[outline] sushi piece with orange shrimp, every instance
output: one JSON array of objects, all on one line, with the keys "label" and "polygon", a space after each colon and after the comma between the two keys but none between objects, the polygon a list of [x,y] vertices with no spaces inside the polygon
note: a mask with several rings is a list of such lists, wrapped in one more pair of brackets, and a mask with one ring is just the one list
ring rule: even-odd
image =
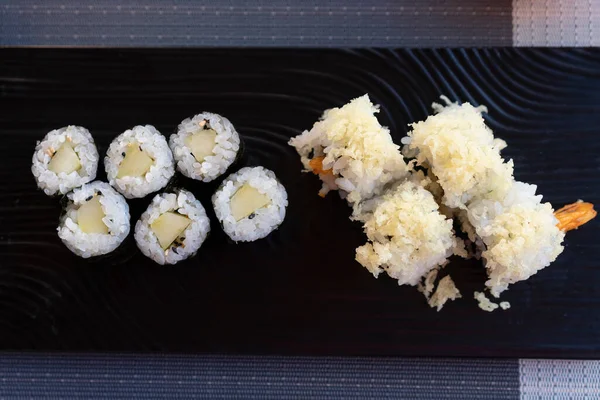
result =
[{"label": "sushi piece with orange shrimp", "polygon": [[[328,109],[311,129],[290,140],[289,144],[296,148],[305,169],[319,176],[324,185],[319,193],[322,197],[332,190],[338,190],[353,208],[352,219],[361,222],[368,241],[356,249],[356,260],[377,278],[383,271],[401,285],[418,286],[426,275],[446,264],[452,254],[465,255],[463,241],[455,236],[452,221],[441,213],[433,195],[425,188],[431,181],[422,174],[415,171],[405,162],[398,145],[394,143],[388,129],[380,124],[375,115],[379,107],[371,103],[367,94],[339,108]],[[457,291],[445,298],[454,299],[460,296]],[[440,300],[439,309],[446,300]]]},{"label": "sushi piece with orange shrimp", "polygon": [[491,129],[486,125],[482,114],[488,111],[484,106],[475,107],[468,103],[454,103],[442,95],[443,104],[433,103],[434,114],[423,121],[412,124],[412,129],[402,141],[404,153],[415,158],[417,164],[428,169],[429,173],[441,188],[442,192],[439,201],[454,212],[471,241],[477,244],[478,250],[485,263],[488,275],[487,288],[496,298],[511,284],[527,279],[552,263],[564,250],[562,243],[567,230],[572,229],[596,216],[590,203],[575,203],[555,213],[550,203],[542,202],[542,195],[536,193],[537,185],[516,181],[513,176],[513,160],[504,160],[500,153],[507,143],[495,137]]},{"label": "sushi piece with orange shrimp", "polygon": [[399,151],[399,147],[393,141],[388,129],[380,124],[375,115],[379,111],[379,107],[371,103],[368,95],[364,95],[339,108],[327,109],[320,120],[314,124],[312,128],[293,138],[288,143],[298,151],[305,170],[311,171],[319,176],[323,183],[322,189],[319,193],[322,197],[332,190],[337,190],[352,205],[376,196],[382,194],[386,185],[408,177],[410,170]]}]

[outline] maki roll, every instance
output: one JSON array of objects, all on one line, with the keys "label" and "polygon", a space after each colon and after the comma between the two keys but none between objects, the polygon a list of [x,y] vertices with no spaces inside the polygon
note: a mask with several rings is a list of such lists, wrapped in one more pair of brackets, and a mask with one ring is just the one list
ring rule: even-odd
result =
[{"label": "maki roll", "polygon": [[32,160],[32,172],[37,182],[38,187],[48,195],[63,194],[67,193],[73,189],[91,181],[96,177],[99,156],[93,138],[87,129],[77,126],[69,126],[53,130],[46,135],[42,141],[38,141],[35,150]]},{"label": "maki roll", "polygon": [[417,164],[428,168],[443,190],[443,202],[447,207],[465,209],[472,201],[483,198],[501,200],[511,188],[513,181],[513,160],[505,161],[499,152],[506,147],[506,142],[494,137],[492,130],[486,126],[482,113],[487,111],[484,106],[475,107],[468,103],[461,104],[453,103],[446,97],[442,96],[445,105],[434,103],[433,108],[435,114],[422,121],[412,124],[412,130],[402,139],[405,155],[416,158]]},{"label": "maki roll", "polygon": [[273,172],[263,167],[246,167],[231,175],[223,182],[212,198],[213,206],[217,217],[221,223],[224,231],[233,241],[253,241],[265,237],[278,227],[284,220],[288,203],[286,190],[278,180]]},{"label": "maki roll", "polygon": [[236,159],[240,146],[240,138],[234,127],[228,119],[216,114],[205,112],[182,121],[178,127],[178,132],[170,137],[169,144],[173,153],[178,169],[181,173],[190,178],[206,182],[210,182],[223,174]]},{"label": "maki roll", "polygon": [[58,235],[63,242],[73,253],[84,258],[106,254],[113,251],[121,244],[128,234],[130,229],[129,214],[129,208],[124,198],[105,182],[95,181],[76,189],[67,195],[68,204],[57,228]]},{"label": "maki roll", "polygon": [[362,222],[369,242],[356,249],[356,260],[376,277],[384,271],[401,285],[416,285],[432,270],[445,265],[452,254],[460,254],[462,250],[462,242],[454,235],[452,220],[439,213],[437,204],[433,195],[418,182],[408,180],[389,189],[383,195],[364,202],[354,209],[353,219]]},{"label": "maki roll", "polygon": [[480,246],[489,278],[486,285],[495,297],[508,288],[510,284],[527,279],[556,260],[565,247],[561,246],[566,233],[557,226],[559,220],[555,217],[553,207],[548,203],[541,202],[542,196],[536,194],[536,186],[516,181],[502,201],[483,199],[472,202],[467,211],[468,218],[482,244]]},{"label": "maki roll", "polygon": [[189,191],[181,189],[171,193],[165,193],[156,195],[147,209],[142,215],[135,226],[135,239],[138,247],[142,253],[159,264],[174,264],[195,254],[205,240],[210,230],[210,222],[202,205]]},{"label": "maki roll", "polygon": [[105,167],[109,183],[127,198],[140,198],[165,187],[174,174],[174,164],[172,154],[164,136],[151,125],[145,125],[132,128],[117,136],[110,145],[105,158]]},{"label": "maki roll", "polygon": [[516,181],[513,176],[513,162],[504,160],[499,153],[507,144],[494,136],[490,128],[486,126],[482,114],[487,111],[485,107],[474,107],[468,103],[453,103],[443,95],[444,105],[433,103],[434,114],[423,121],[412,124],[412,130],[402,141],[405,145],[405,153],[416,157],[417,164],[427,168],[443,192],[442,203],[458,216],[462,229],[477,246],[479,255],[484,259],[489,279],[485,284],[496,298],[512,284],[527,279],[549,265],[562,253],[564,234],[557,225],[558,221],[550,204],[542,202],[542,195],[536,195],[536,186]]},{"label": "maki roll", "polygon": [[316,122],[311,129],[288,141],[297,151],[306,170],[317,174],[323,183],[319,196],[323,197],[331,190],[338,190],[340,194],[352,207],[352,220],[361,222],[368,241],[356,249],[356,260],[377,278],[383,271],[401,285],[417,285],[423,293],[431,306],[440,309],[446,301],[458,298],[460,294],[448,277],[432,296],[438,271],[445,265],[451,255],[467,256],[463,241],[455,236],[452,219],[445,215],[428,189],[435,188],[436,183],[419,171],[413,169],[414,163],[406,164],[398,146],[393,142],[389,129],[380,124],[376,116],[379,106],[372,103],[368,95],[364,95],[339,108],[333,108],[325,111],[320,121]]},{"label": "maki roll", "polygon": [[388,129],[380,124],[375,115],[379,111],[379,107],[371,102],[368,95],[364,95],[339,108],[333,108],[325,111],[320,121],[316,122],[309,131],[304,131],[301,135],[291,138],[289,144],[294,147],[300,156],[304,169],[318,175],[323,184],[319,194],[322,198],[331,190],[339,190],[341,195],[352,205],[381,194],[386,185],[407,177],[409,169],[392,138]]}]

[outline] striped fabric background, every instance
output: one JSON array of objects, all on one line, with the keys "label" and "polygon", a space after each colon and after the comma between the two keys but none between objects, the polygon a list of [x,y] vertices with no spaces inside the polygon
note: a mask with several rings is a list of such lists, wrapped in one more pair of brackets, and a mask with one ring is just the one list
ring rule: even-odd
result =
[{"label": "striped fabric background", "polygon": [[226,0],[215,2],[184,0],[143,0],[132,2],[117,0],[82,1],[62,0],[27,0],[13,1],[1,0],[0,5],[0,45],[87,46],[268,46],[433,47],[466,46],[594,46],[600,44],[600,0],[424,0],[419,2],[406,0],[375,0],[367,3],[355,0],[307,0],[300,2],[289,0],[258,1]]},{"label": "striped fabric background", "polygon": [[[184,0],[180,1],[141,0],[134,2],[115,0],[78,1],[66,0],[0,0],[0,46],[241,46],[368,47],[545,46],[600,46],[600,0],[375,0],[368,2],[354,0],[260,1],[227,0],[216,2]],[[600,361],[324,358],[248,357],[231,356],[32,354],[5,353],[0,355],[0,399],[57,398],[79,398],[92,399],[202,397],[208,398],[273,399],[303,398],[352,399],[382,398],[451,399],[600,399]]]},{"label": "striped fabric background", "polygon": [[3,371],[0,388],[1,398],[41,398],[51,395],[60,398],[104,399],[133,398],[153,399],[170,398],[175,393],[191,398],[286,399],[295,398],[338,399],[385,399],[390,398],[431,399],[436,392],[435,399],[517,399],[519,394],[517,361],[429,359],[311,358],[286,357],[194,356],[140,356],[124,355],[83,356],[47,355],[41,356],[10,354],[0,358],[0,371]]}]

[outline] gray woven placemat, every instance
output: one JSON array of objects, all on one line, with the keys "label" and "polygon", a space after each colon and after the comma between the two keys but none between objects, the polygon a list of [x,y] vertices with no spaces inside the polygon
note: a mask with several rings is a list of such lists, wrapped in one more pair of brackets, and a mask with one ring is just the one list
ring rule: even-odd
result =
[{"label": "gray woven placemat", "polygon": [[600,0],[514,0],[513,5],[513,41],[515,46],[600,46]]},{"label": "gray woven placemat", "polygon": [[86,2],[47,0],[25,0],[21,1],[5,1],[0,8],[0,45],[145,46],[351,46],[403,47],[411,46],[427,47],[468,46],[506,46],[512,43],[511,0],[412,1],[376,0],[368,2],[353,0],[313,0],[300,2],[288,0],[261,1],[227,0],[216,2],[186,0],[182,1],[143,0],[132,2],[109,0]]},{"label": "gray woven placemat", "polygon": [[520,360],[520,391],[522,400],[548,400],[552,399],[563,400],[589,400],[600,399],[600,361],[566,360]]},{"label": "gray woven placemat", "polygon": [[0,1],[0,45],[141,46],[267,46],[434,47],[469,46],[600,46],[600,0],[424,0],[420,2],[375,0],[367,4],[356,0],[266,1],[246,2],[242,0],[228,0],[220,2],[143,0],[134,2],[116,0],[84,1],[31,0]]},{"label": "gray woven placemat", "polygon": [[425,359],[267,357],[104,354],[30,354],[0,353],[0,399],[62,398],[101,399],[137,398],[152,399],[181,397],[190,398],[288,399],[293,398],[353,399],[384,398],[438,399],[505,399],[540,400],[600,399],[600,361],[562,360],[519,360]]},{"label": "gray woven placemat", "polygon": [[331,399],[395,399],[399,398],[422,399],[517,399],[519,395],[518,361],[437,359],[325,358],[287,357],[193,356],[127,355],[55,355],[5,354],[0,357],[0,397],[4,399],[31,398],[62,398],[107,399],[132,398],[147,399],[172,398],[176,394],[190,398],[287,399],[298,398]]}]

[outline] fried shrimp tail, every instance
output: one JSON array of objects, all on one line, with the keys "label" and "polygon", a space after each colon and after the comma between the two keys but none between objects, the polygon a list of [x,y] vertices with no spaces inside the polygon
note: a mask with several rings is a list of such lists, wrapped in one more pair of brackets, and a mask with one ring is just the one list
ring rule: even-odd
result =
[{"label": "fried shrimp tail", "polygon": [[554,214],[558,221],[557,227],[561,230],[566,232],[575,229],[596,217],[597,213],[593,208],[593,204],[579,200],[575,203],[569,204],[554,212]]}]

